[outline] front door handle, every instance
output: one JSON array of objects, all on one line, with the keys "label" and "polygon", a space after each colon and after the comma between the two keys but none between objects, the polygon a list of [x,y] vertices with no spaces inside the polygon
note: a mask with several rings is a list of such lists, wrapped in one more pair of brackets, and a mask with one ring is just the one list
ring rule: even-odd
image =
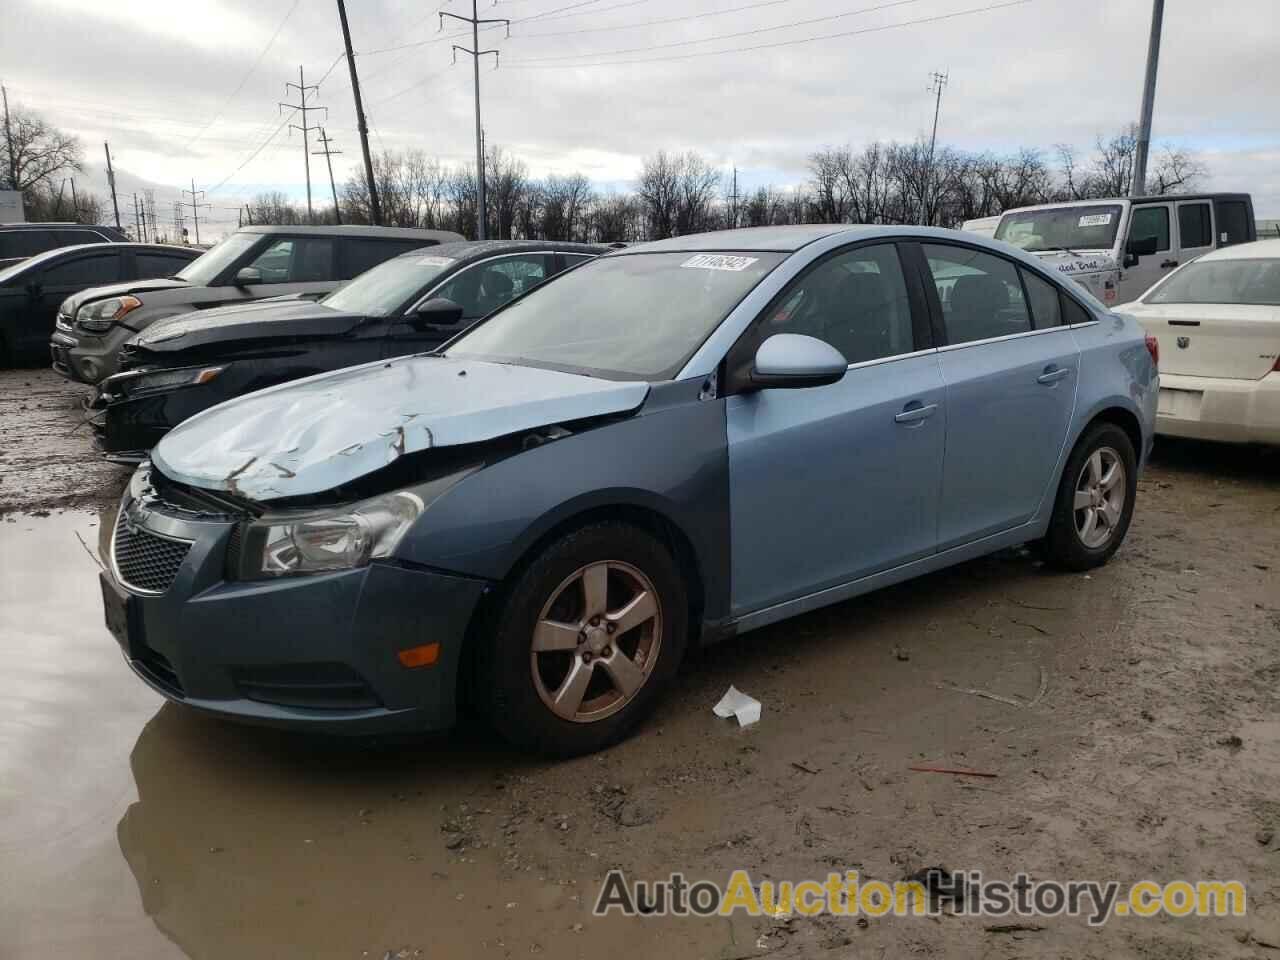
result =
[{"label": "front door handle", "polygon": [[925,405],[918,401],[913,401],[904,407],[903,411],[895,416],[895,422],[901,424],[911,424],[918,423],[932,416],[937,411],[937,403]]},{"label": "front door handle", "polygon": [[1165,268],[1165,269],[1179,266],[1179,261],[1172,259],[1165,259],[1161,264],[1161,268]]},{"label": "front door handle", "polygon": [[1057,382],[1068,376],[1071,372],[1070,368],[1066,368],[1050,366],[1037,378],[1037,383],[1044,385],[1049,385]]}]

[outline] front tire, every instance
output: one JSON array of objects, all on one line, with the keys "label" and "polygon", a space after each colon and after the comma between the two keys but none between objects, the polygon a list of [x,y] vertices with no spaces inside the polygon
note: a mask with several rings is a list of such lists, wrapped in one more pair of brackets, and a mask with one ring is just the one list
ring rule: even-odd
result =
[{"label": "front tire", "polygon": [[647,715],[674,678],[686,647],[689,609],[684,583],[669,551],[650,532],[624,523],[598,523],[570,532],[547,547],[519,575],[505,595],[489,636],[481,639],[477,692],[493,725],[507,740],[546,754],[568,756],[594,752],[622,739]]},{"label": "front tire", "polygon": [[1137,481],[1137,462],[1132,443],[1124,430],[1112,423],[1102,422],[1091,426],[1077,443],[1063,471],[1044,545],[1045,561],[1061,569],[1076,571],[1092,569],[1107,562],[1120,546],[1132,519]]}]

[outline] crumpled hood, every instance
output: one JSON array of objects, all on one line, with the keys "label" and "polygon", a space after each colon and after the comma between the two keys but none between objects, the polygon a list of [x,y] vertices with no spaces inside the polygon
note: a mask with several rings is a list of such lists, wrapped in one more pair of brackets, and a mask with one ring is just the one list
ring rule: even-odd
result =
[{"label": "crumpled hood", "polygon": [[167,352],[235,340],[335,336],[348,332],[362,320],[360,316],[334,310],[311,301],[288,297],[192,312],[161,320],[151,325],[132,339],[132,343],[148,351]]},{"label": "crumpled hood", "polygon": [[150,292],[187,287],[191,286],[184,281],[164,278],[127,281],[118,283],[87,288],[68,297],[66,301],[73,310],[77,310],[86,303],[131,294],[141,295]]},{"label": "crumpled hood", "polygon": [[153,462],[166,477],[201,488],[225,491],[262,501],[324,492],[373,472],[408,453],[482,441],[543,426],[595,416],[638,410],[650,391],[645,382],[618,382],[524,366],[426,356],[409,356],[318,375],[237,398],[198,414],[168,433],[152,451]]},{"label": "crumpled hood", "polygon": [[1063,277],[1074,278],[1083,275],[1094,274],[1116,269],[1117,265],[1115,260],[1106,249],[1096,251],[1079,251],[1075,253],[1064,251],[1037,251],[1033,254],[1048,267],[1055,270]]}]

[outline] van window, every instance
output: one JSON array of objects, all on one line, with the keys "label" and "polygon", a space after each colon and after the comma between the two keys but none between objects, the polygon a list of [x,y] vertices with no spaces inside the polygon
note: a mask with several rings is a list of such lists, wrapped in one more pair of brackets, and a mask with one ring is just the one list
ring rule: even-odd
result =
[{"label": "van window", "polygon": [[357,276],[391,258],[421,247],[435,245],[434,240],[356,238],[341,240],[343,265],[338,279],[345,280]]},{"label": "van window", "polygon": [[294,283],[323,281],[333,279],[333,240],[329,238],[313,238],[283,238],[271,244],[248,265],[259,270],[262,275],[262,283]]},{"label": "van window", "polygon": [[1233,200],[1216,201],[1217,215],[1218,247],[1249,241],[1250,237],[1248,210],[1248,205],[1243,201]]},{"label": "van window", "polygon": [[33,256],[59,246],[50,230],[14,230],[0,232],[0,258],[12,258]]},{"label": "van window", "polygon": [[1180,249],[1185,250],[1211,246],[1213,243],[1209,203],[1181,203],[1178,208],[1178,216],[1180,240]]},{"label": "van window", "polygon": [[1163,205],[1156,206],[1137,206],[1133,209],[1128,239],[1132,243],[1156,237],[1156,251],[1166,251],[1170,249],[1170,224],[1168,207]]}]

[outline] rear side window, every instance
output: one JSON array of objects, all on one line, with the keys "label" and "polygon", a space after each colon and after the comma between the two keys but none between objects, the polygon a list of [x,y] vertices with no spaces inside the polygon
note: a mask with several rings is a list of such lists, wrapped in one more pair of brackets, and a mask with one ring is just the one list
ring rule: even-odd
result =
[{"label": "rear side window", "polygon": [[435,241],[406,239],[390,240],[367,238],[342,240],[342,262],[340,279],[344,280],[352,278],[393,257],[422,247],[435,245]]},{"label": "rear side window", "polygon": [[170,255],[150,253],[137,253],[135,257],[135,262],[137,277],[142,279],[171,277],[185,266],[188,260]]},{"label": "rear side window", "polygon": [[1164,206],[1140,206],[1134,208],[1129,231],[1129,242],[1139,242],[1155,236],[1157,252],[1170,250],[1170,225],[1168,208]]},{"label": "rear side window", "polygon": [[1062,321],[1058,290],[1054,285],[1028,270],[1020,270],[1030,303],[1033,321],[1036,329],[1044,329],[1059,326]]},{"label": "rear side window", "polygon": [[42,230],[16,230],[0,232],[0,258],[30,257],[59,246],[52,231]]},{"label": "rear side window", "polygon": [[948,344],[958,344],[1030,331],[1031,321],[1015,265],[999,257],[972,249],[935,244],[922,245],[942,308]]},{"label": "rear side window", "polygon": [[54,231],[58,246],[66,246],[82,244],[105,242],[104,237],[95,231],[79,229],[61,229]]},{"label": "rear side window", "polygon": [[1188,203],[1179,205],[1178,213],[1180,248],[1184,250],[1211,246],[1213,242],[1210,215],[1209,203]]},{"label": "rear side window", "polygon": [[81,257],[52,266],[45,270],[41,279],[44,286],[77,285],[81,288],[114,282],[121,279],[121,263],[119,254],[111,253]]},{"label": "rear side window", "polygon": [[1250,239],[1248,207],[1242,200],[1216,201],[1218,227],[1218,246],[1226,246],[1237,243],[1245,242]]},{"label": "rear side window", "polygon": [[1072,298],[1063,293],[1060,297],[1060,304],[1062,319],[1065,324],[1072,325],[1081,324],[1093,321],[1095,318]]}]

